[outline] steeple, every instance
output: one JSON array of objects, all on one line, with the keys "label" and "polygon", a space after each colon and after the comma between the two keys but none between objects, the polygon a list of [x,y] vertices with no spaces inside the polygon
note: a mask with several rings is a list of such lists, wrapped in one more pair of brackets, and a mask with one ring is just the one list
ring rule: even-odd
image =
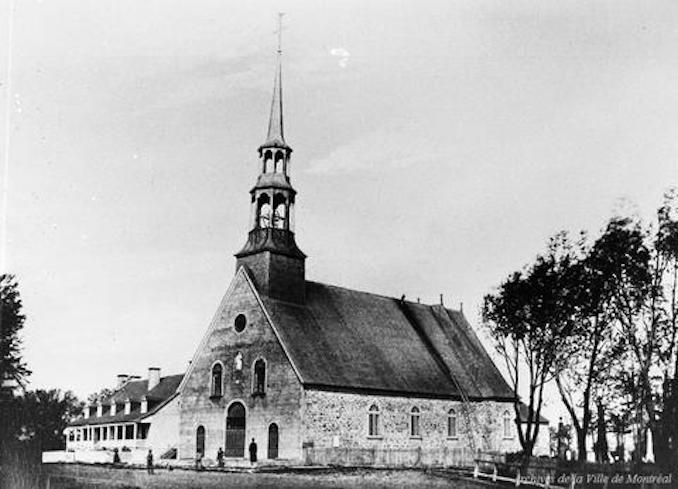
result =
[{"label": "steeple", "polygon": [[289,174],[289,165],[292,148],[284,141],[281,60],[281,14],[279,14],[279,25],[276,73],[267,136],[266,140],[258,149],[260,173],[254,187],[250,190],[251,200],[250,229],[245,246],[235,255],[237,259],[236,268],[243,266],[247,267],[260,293],[289,302],[303,303],[305,295],[305,254],[297,247],[294,236],[294,208],[296,192],[291,184]]},{"label": "steeple", "polygon": [[282,68],[281,21],[282,14],[279,14],[278,46],[277,53],[277,62],[272,101],[267,135],[266,142],[259,148],[270,147],[277,147],[291,150],[284,141],[283,111],[282,82]]}]

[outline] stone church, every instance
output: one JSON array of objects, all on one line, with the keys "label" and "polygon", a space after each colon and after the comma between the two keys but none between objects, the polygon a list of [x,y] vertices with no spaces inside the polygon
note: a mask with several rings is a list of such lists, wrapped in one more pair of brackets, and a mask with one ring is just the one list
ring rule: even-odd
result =
[{"label": "stone church", "polygon": [[140,449],[175,450],[178,459],[194,459],[198,453],[212,459],[221,447],[227,458],[245,458],[252,438],[258,445],[259,459],[303,460],[311,450],[317,453],[334,450],[394,452],[411,449],[447,452],[455,449],[515,451],[520,448],[514,419],[513,394],[461,311],[321,283],[308,280],[305,273],[306,256],[296,243],[294,215],[297,193],[291,183],[290,164],[292,149],[284,138],[281,64],[279,51],[267,137],[258,150],[259,176],[251,189],[249,228],[243,248],[237,252],[234,276],[184,376],[162,377],[151,371],[148,380],[125,380],[113,396],[87,409],[86,417],[76,420],[66,430],[71,448],[127,446]]}]

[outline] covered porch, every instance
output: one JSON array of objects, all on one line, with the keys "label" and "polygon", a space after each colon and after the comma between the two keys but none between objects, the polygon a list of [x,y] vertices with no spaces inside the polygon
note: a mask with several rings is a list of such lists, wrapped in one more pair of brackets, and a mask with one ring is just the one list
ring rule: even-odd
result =
[{"label": "covered porch", "polygon": [[98,450],[118,448],[137,449],[145,448],[150,427],[150,423],[138,423],[116,423],[100,425],[88,425],[76,427],[67,427],[64,431],[66,438],[66,444],[67,450]]}]

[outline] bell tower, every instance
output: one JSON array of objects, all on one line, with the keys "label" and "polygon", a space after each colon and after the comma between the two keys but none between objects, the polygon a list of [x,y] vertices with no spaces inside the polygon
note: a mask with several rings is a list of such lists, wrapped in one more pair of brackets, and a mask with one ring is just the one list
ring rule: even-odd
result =
[{"label": "bell tower", "polygon": [[296,244],[294,234],[294,209],[296,193],[290,182],[289,172],[292,149],[284,140],[281,58],[281,24],[279,19],[277,62],[272,101],[266,141],[258,148],[260,173],[254,186],[250,191],[251,198],[250,229],[245,247],[236,254],[236,270],[241,266],[247,267],[259,292],[274,298],[290,302],[303,303],[305,298],[305,255]]}]

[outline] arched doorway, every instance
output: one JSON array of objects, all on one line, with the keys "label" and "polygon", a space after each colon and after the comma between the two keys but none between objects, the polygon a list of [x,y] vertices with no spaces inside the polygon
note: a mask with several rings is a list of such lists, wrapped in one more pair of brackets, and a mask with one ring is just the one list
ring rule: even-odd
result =
[{"label": "arched doorway", "polygon": [[278,428],[277,424],[273,423],[269,426],[268,435],[268,459],[274,459],[278,458],[278,445],[279,437]]},{"label": "arched doorway", "polygon": [[244,406],[239,402],[234,402],[227,410],[226,428],[225,457],[245,457],[245,433],[246,423]]},{"label": "arched doorway", "polygon": [[202,425],[197,428],[196,435],[196,455],[200,454],[204,456],[205,450],[205,429]]}]

